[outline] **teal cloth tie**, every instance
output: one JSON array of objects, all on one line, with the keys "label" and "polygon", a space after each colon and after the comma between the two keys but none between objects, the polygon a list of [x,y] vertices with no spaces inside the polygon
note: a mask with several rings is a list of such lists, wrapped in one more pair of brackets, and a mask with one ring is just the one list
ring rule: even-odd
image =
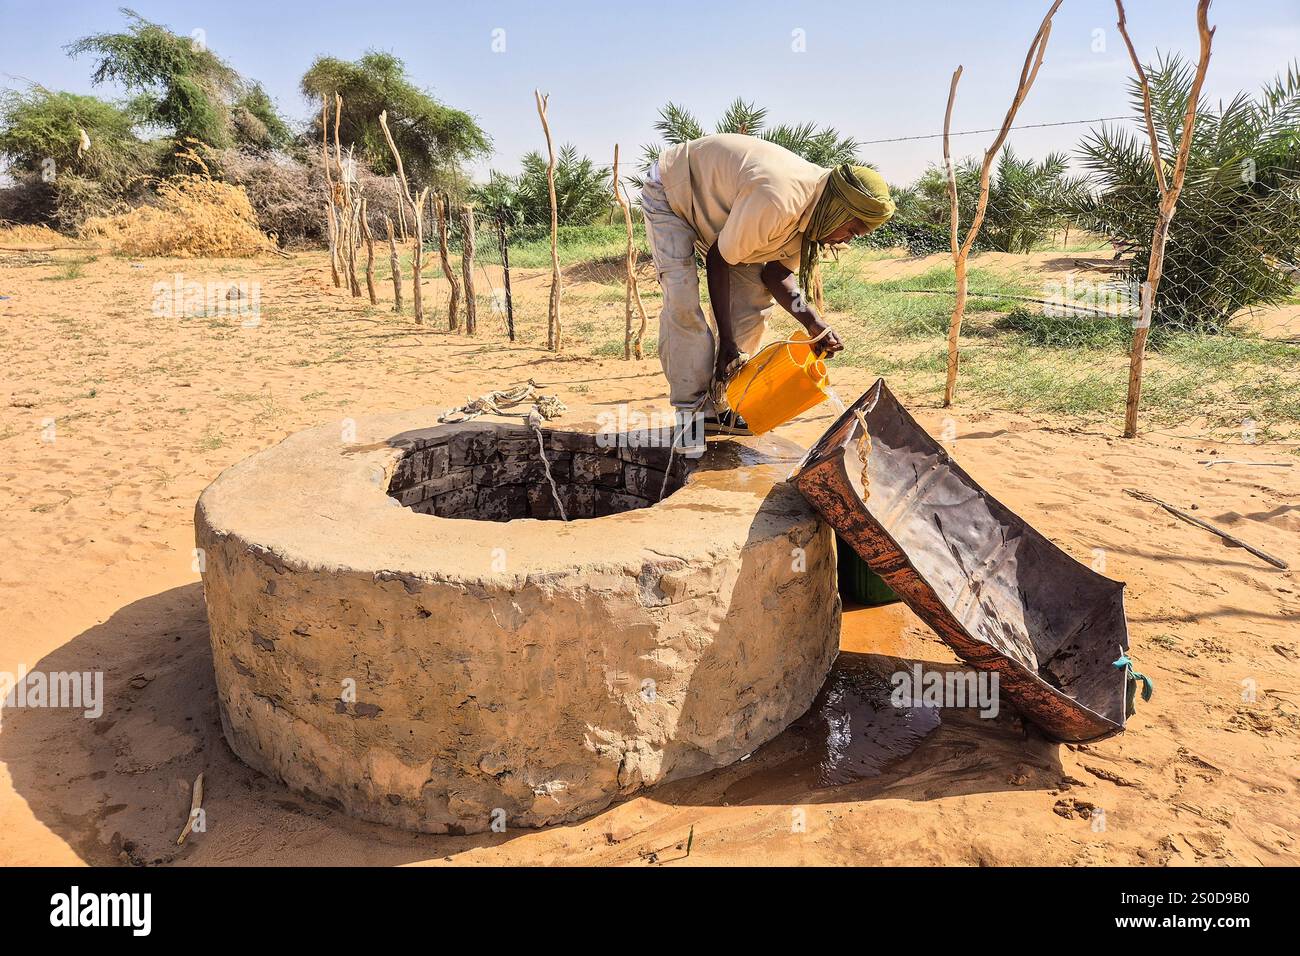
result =
[{"label": "teal cloth tie", "polygon": [[1133,716],[1136,711],[1135,701],[1138,683],[1142,683],[1142,698],[1145,703],[1150,700],[1154,691],[1154,683],[1152,679],[1134,670],[1131,659],[1126,655],[1121,655],[1119,659],[1113,662],[1113,666],[1124,668],[1127,680],[1126,697],[1126,716]]}]

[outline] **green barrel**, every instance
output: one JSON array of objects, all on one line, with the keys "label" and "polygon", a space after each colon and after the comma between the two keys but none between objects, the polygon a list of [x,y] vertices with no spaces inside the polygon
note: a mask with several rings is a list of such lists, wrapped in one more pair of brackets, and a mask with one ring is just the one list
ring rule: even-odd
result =
[{"label": "green barrel", "polygon": [[878,606],[896,603],[901,600],[882,578],[878,576],[844,539],[837,535],[836,540],[839,588],[841,596],[847,601],[862,606]]}]

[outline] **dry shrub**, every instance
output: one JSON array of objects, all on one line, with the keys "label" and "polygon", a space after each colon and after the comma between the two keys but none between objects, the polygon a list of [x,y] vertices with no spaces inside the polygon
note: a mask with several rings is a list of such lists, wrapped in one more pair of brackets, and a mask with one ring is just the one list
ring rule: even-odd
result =
[{"label": "dry shrub", "polygon": [[322,178],[317,169],[315,177],[310,167],[283,153],[258,154],[232,149],[221,152],[218,160],[224,179],[243,188],[261,226],[283,246],[318,245],[324,241],[325,229],[324,196]]},{"label": "dry shrub", "polygon": [[[275,152],[259,154],[230,149],[219,152],[216,158],[223,178],[244,188],[262,227],[284,247],[320,247],[326,243],[325,184],[319,150],[298,155]],[[382,217],[387,214],[395,224],[398,220],[399,193],[391,177],[377,175],[358,161],[356,169],[359,191],[367,198],[372,230],[383,236]]]},{"label": "dry shrub", "polygon": [[43,246],[66,247],[72,244],[68,238],[44,225],[14,224],[0,221],[0,248],[13,247]]},{"label": "dry shrub", "polygon": [[242,187],[216,181],[205,175],[177,175],[161,182],[157,188],[156,205],[144,206],[114,215],[92,217],[85,222],[81,232],[83,237],[106,242],[113,252],[134,256],[151,256],[221,258],[249,258],[273,250],[275,243],[262,232],[250,201]]}]

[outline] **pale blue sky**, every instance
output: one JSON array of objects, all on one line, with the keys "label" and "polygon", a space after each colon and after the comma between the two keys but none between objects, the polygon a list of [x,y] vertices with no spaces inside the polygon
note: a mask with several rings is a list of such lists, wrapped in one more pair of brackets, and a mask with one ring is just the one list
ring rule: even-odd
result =
[{"label": "pale blue sky", "polygon": [[[372,47],[402,56],[414,81],[445,102],[473,113],[494,140],[495,156],[475,170],[480,179],[488,166],[513,171],[522,152],[544,145],[531,94],[535,86],[551,94],[550,121],[557,142],[572,142],[598,162],[608,163],[616,140],[630,160],[650,141],[657,108],[670,99],[688,105],[708,124],[736,94],[768,106],[772,122],[814,120],[866,140],[940,132],[949,79],[958,62],[965,66],[955,112],[954,130],[982,129],[1000,124],[1029,41],[1048,4],[1043,0],[798,3],[657,0],[653,3],[429,2],[301,3],[278,0],[207,2],[133,0],[135,10],[183,34],[202,28],[209,46],[245,75],[262,81],[284,113],[298,122],[310,109],[296,91],[299,78],[316,54],[353,58]],[[1056,18],[1045,65],[1017,123],[1044,123],[1129,113],[1124,87],[1129,68],[1111,0],[1066,0]],[[31,80],[53,88],[115,96],[121,91],[90,86],[90,59],[69,59],[62,46],[82,34],[120,28],[117,3],[0,0],[0,83],[10,88]],[[1257,88],[1300,54],[1300,0],[1218,0],[1210,14],[1218,29],[1206,90],[1213,99]],[[1129,28],[1144,60],[1158,48],[1195,53],[1194,0],[1129,0]],[[862,152],[893,182],[909,182],[941,154],[938,139],[867,146]],[[1010,143],[1025,156],[1074,147],[1085,126],[1014,132]],[[955,140],[958,153],[978,153],[990,138],[987,134]],[[804,31],[806,53],[791,50],[795,30]],[[504,30],[505,52],[493,52],[493,30]]]}]

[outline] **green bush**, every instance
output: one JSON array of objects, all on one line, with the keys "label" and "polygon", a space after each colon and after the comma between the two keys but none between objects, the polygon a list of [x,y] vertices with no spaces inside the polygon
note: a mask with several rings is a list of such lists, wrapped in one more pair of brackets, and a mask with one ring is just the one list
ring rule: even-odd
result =
[{"label": "green bush", "polygon": [[948,228],[921,222],[900,222],[895,219],[854,242],[868,247],[881,249],[906,247],[911,256],[923,256],[950,250],[950,242]]},{"label": "green bush", "polygon": [[[148,176],[158,162],[159,149],[136,138],[131,115],[124,108],[91,96],[33,88],[24,92],[11,91],[0,98],[0,152],[9,164],[17,183],[5,191],[4,217],[15,221],[45,223],[64,230],[75,230],[86,217],[110,211],[118,203],[144,194]],[[90,146],[81,138],[83,130]]]}]

